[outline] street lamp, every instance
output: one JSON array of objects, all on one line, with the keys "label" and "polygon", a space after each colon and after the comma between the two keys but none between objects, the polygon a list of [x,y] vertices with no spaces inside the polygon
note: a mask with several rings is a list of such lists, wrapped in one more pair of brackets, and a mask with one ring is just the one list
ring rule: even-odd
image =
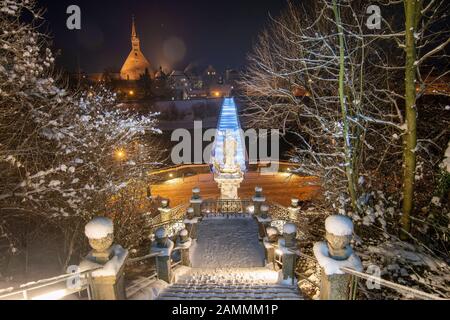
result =
[{"label": "street lamp", "polygon": [[120,148],[121,149],[116,149],[114,155],[117,160],[121,161],[125,159],[126,157],[126,153],[124,149]]}]

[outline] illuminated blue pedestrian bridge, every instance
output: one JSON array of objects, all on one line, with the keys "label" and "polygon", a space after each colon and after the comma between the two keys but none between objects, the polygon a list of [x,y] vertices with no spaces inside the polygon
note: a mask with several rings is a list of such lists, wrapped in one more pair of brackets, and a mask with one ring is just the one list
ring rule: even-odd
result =
[{"label": "illuminated blue pedestrian bridge", "polygon": [[241,128],[238,116],[236,104],[233,98],[225,98],[221,110],[221,112],[218,123],[216,136],[212,151],[211,159],[211,163],[214,173],[231,173],[246,172],[246,163],[245,140]]}]

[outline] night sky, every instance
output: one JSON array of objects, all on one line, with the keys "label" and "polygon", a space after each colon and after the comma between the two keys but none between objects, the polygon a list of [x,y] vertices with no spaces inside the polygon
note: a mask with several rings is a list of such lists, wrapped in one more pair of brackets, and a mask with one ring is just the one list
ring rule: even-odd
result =
[{"label": "night sky", "polygon": [[[45,14],[46,22],[45,28],[53,38],[55,50],[60,50],[58,63],[66,69],[72,71],[77,70],[79,56],[81,69],[86,72],[101,72],[108,68],[119,71],[130,50],[131,16],[135,15],[138,34],[140,38],[142,50],[155,70],[161,65],[166,69],[184,69],[190,62],[203,66],[211,64],[220,71],[224,71],[227,67],[240,68],[245,65],[246,56],[258,34],[267,23],[270,15],[277,16],[286,4],[286,0],[138,0],[38,0],[39,4],[47,10]],[[82,17],[82,31],[71,31],[66,28],[66,8],[72,4],[80,5]],[[180,56],[185,46],[185,54]]]}]

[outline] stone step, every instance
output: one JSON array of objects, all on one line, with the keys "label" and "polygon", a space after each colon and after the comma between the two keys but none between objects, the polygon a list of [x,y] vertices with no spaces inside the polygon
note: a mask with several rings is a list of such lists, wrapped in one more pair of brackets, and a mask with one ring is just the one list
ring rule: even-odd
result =
[{"label": "stone step", "polygon": [[283,285],[279,283],[279,273],[273,270],[262,267],[255,268],[207,268],[203,269],[189,268],[180,269],[179,273],[176,277],[176,283],[166,288],[161,294],[158,299],[163,300],[302,300],[302,296],[299,294],[298,289],[295,285]]},{"label": "stone step", "polygon": [[190,292],[181,292],[175,293],[165,292],[159,296],[158,300],[197,300],[201,299],[203,300],[207,299],[212,300],[302,300],[301,296],[297,294],[293,293],[289,294],[285,293],[272,293],[274,294],[267,293],[253,294],[243,293],[232,293],[210,292],[206,293]]},{"label": "stone step", "polygon": [[235,290],[243,290],[247,289],[256,290],[263,290],[267,289],[280,290],[295,290],[295,286],[277,285],[252,285],[248,284],[244,285],[240,284],[221,284],[217,283],[203,284],[205,283],[191,284],[177,283],[170,286],[170,288],[198,289],[201,288],[209,289],[210,288],[217,288]]},{"label": "stone step", "polygon": [[193,289],[171,288],[167,288],[164,293],[184,293],[207,294],[211,293],[234,294],[249,294],[262,295],[266,294],[271,295],[288,294],[298,294],[293,290],[275,290],[267,289],[259,292],[254,290],[229,290],[217,288],[212,289],[208,290],[197,289]]},{"label": "stone step", "polygon": [[176,300],[215,300],[213,301],[220,300],[262,300],[266,301],[285,300],[304,300],[297,296],[271,296],[263,297],[241,296],[212,296],[186,296],[179,295],[173,296],[165,296],[163,295],[158,298],[158,300],[171,300],[169,301]]}]

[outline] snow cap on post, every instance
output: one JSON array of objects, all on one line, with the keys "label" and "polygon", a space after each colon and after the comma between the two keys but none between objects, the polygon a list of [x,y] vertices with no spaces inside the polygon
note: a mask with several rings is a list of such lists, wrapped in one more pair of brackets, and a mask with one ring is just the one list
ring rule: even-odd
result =
[{"label": "snow cap on post", "polygon": [[155,231],[155,238],[158,239],[163,239],[167,237],[167,233],[165,228],[163,227],[159,228]]},{"label": "snow cap on post", "polygon": [[286,223],[283,228],[283,233],[286,234],[295,234],[297,232],[297,228],[295,224],[291,223]]},{"label": "snow cap on post", "polygon": [[255,188],[255,192],[260,193],[263,191],[263,188],[258,186],[256,187]]},{"label": "snow cap on post", "polygon": [[351,236],[353,233],[354,227],[353,229],[353,224],[352,220],[348,217],[343,215],[335,215],[328,217],[325,222],[325,228],[327,232],[336,236]]},{"label": "snow cap on post", "polygon": [[96,217],[85,226],[85,234],[87,238],[92,239],[102,239],[107,237],[108,235],[113,234],[114,230],[114,228],[112,220],[108,218],[102,217]]},{"label": "snow cap on post", "polygon": [[299,204],[299,199],[295,198],[292,198],[291,201],[291,206],[295,208],[297,208]]},{"label": "snow cap on post", "polygon": [[192,189],[192,192],[195,194],[201,193],[199,192],[201,191],[199,187],[196,187]]},{"label": "snow cap on post", "polygon": [[161,202],[161,206],[164,208],[168,207],[168,205],[169,201],[167,200],[162,200]]},{"label": "snow cap on post", "polygon": [[188,230],[184,229],[180,231],[180,236],[182,237],[186,237],[190,234],[188,234]]}]

